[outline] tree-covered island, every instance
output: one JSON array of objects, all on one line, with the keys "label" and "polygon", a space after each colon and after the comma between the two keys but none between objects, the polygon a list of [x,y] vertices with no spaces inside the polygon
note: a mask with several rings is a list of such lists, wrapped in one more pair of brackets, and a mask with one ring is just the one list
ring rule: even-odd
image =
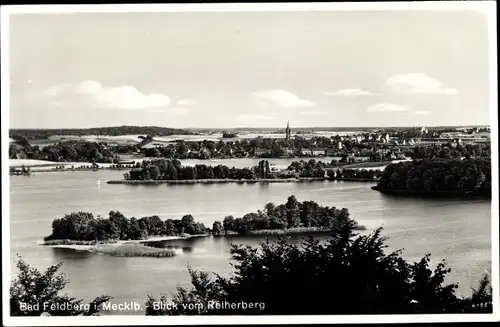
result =
[{"label": "tree-covered island", "polygon": [[[56,218],[52,224],[52,234],[44,238],[44,245],[71,246],[99,246],[99,250],[108,254],[117,255],[116,247],[136,241],[151,241],[166,240],[179,237],[184,238],[195,236],[248,235],[256,235],[328,232],[339,229],[348,224],[357,229],[365,229],[351,218],[347,208],[324,207],[313,201],[298,202],[294,195],[288,197],[287,202],[279,205],[269,203],[264,206],[264,210],[245,214],[240,218],[226,216],[222,223],[216,220],[210,229],[203,224],[194,220],[193,216],[187,214],[180,219],[167,219],[163,221],[159,216],[149,216],[138,219],[134,217],[128,218],[118,211],[109,211],[109,218],[94,217],[92,213],[84,212],[76,212],[68,214],[61,218]],[[144,256],[139,246],[135,249],[142,253],[136,255]],[[125,252],[129,255],[131,250],[129,245]],[[159,256],[152,253],[147,256]]]},{"label": "tree-covered island", "polygon": [[[133,184],[135,183],[140,184],[143,180],[145,185],[151,182],[158,183],[184,183],[199,182],[201,183],[241,181],[262,181],[267,182],[296,181],[313,179],[316,180],[342,180],[365,181],[376,181],[380,176],[382,171],[378,170],[355,169],[343,168],[334,160],[328,163],[312,159],[308,161],[293,161],[289,167],[282,169],[271,167],[268,160],[262,160],[254,167],[237,168],[224,165],[210,166],[199,164],[192,166],[182,166],[180,160],[175,160],[158,159],[135,164],[135,168],[124,174],[124,181]],[[110,181],[107,183],[124,183],[119,181]]]},{"label": "tree-covered island", "polygon": [[232,216],[226,216],[222,223],[216,220],[213,224],[212,231],[213,236],[228,235],[256,235],[279,234],[304,233],[317,232],[330,232],[349,224],[356,229],[365,229],[364,226],[359,226],[358,223],[351,219],[347,208],[338,209],[335,207],[322,206],[313,201],[307,201],[299,202],[294,195],[288,196],[287,203],[277,205],[270,203],[266,204],[263,210],[246,214],[242,217],[235,218]]},{"label": "tree-covered island", "polygon": [[457,196],[470,195],[491,198],[491,158],[478,158],[474,159],[451,159],[447,160],[443,159],[432,159],[416,160],[409,162],[394,163],[387,166],[382,173],[377,185],[372,189],[391,194],[433,196]]}]

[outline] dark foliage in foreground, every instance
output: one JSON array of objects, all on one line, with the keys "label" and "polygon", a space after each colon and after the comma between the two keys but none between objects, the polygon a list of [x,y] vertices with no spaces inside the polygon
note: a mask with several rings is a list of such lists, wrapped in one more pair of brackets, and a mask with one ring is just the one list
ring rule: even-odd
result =
[{"label": "dark foliage in foreground", "polygon": [[[178,288],[178,292],[170,299],[164,294],[159,301],[177,303],[177,308],[166,310],[152,306],[157,300],[149,296],[146,315],[241,315],[264,314],[270,315],[331,314],[393,314],[491,312],[491,293],[485,290],[480,298],[460,299],[455,295],[456,284],[444,285],[444,280],[450,269],[446,268],[444,260],[433,269],[429,268],[430,255],[424,256],[420,261],[413,263],[406,262],[399,251],[387,255],[384,250],[386,239],[380,236],[380,229],[368,236],[356,236],[347,224],[344,229],[335,232],[335,236],[322,245],[311,237],[300,246],[291,244],[285,238],[273,243],[269,242],[261,243],[260,248],[233,246],[232,253],[234,272],[228,279],[217,275],[213,280],[208,273],[190,270],[192,289]],[[255,306],[249,309],[237,308],[216,308],[212,303],[226,303],[264,303],[265,307]],[[477,303],[490,302],[485,308],[474,308]]]},{"label": "dark foliage in foreground", "polygon": [[65,215],[64,217],[55,219],[52,224],[52,234],[44,239],[45,241],[56,240],[95,241],[122,240],[134,240],[145,239],[152,236],[170,236],[186,234],[195,235],[208,233],[210,231],[201,223],[197,223],[191,215],[186,215],[180,219],[168,219],[163,221],[157,216],[150,216],[137,219],[133,217],[129,219],[121,213],[117,211],[110,211],[108,220],[100,217],[95,218],[92,213],[78,212]]},{"label": "dark foliage in foreground", "polygon": [[470,159],[462,160],[458,159],[450,160],[416,160],[409,162],[404,162],[388,165],[384,170],[378,184],[379,188],[388,190],[411,191],[427,193],[438,192],[459,192],[485,196],[491,196],[491,158],[485,159]]},{"label": "dark foliage in foreground", "polygon": [[102,304],[110,300],[110,296],[103,295],[94,299],[91,303],[83,303],[83,301],[60,293],[69,282],[65,274],[59,273],[62,263],[57,264],[50,267],[43,273],[32,267],[19,256],[16,265],[19,271],[18,276],[11,284],[10,289],[10,316],[39,316],[43,313],[47,313],[52,316],[71,316],[82,315],[89,316],[98,314]]}]

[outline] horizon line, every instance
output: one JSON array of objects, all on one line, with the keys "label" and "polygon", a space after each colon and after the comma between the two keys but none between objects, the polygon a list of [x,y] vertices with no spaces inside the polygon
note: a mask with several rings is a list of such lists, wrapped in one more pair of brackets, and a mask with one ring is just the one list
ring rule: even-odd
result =
[{"label": "horizon line", "polygon": [[[152,128],[160,128],[182,130],[223,130],[246,129],[244,128],[253,129],[282,129],[287,127],[269,126],[271,127],[257,126],[254,127],[250,126],[226,127],[174,127],[151,125],[117,125],[111,126],[107,125],[107,126],[77,127],[61,127],[39,128],[31,127],[27,128],[21,127],[20,128],[10,127],[8,131],[15,130],[79,130],[103,128],[135,127]],[[491,127],[491,124],[466,124],[462,125],[419,125],[397,126],[294,126],[290,126],[291,129],[295,128],[306,129],[336,129],[334,128],[343,129],[350,128],[369,129],[392,128],[419,128],[424,127],[428,128],[449,127]]]}]

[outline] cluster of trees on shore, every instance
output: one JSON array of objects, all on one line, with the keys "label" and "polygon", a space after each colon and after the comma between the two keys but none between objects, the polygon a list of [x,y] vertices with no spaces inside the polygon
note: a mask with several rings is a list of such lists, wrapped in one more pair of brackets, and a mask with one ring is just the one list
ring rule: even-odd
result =
[{"label": "cluster of trees on shore", "polygon": [[407,162],[394,163],[387,166],[382,173],[377,186],[381,190],[390,190],[416,192],[422,193],[443,192],[464,193],[491,197],[491,159],[466,159],[434,160],[430,159]]},{"label": "cluster of trees on shore", "polygon": [[157,216],[149,216],[138,219],[134,217],[128,218],[118,211],[110,211],[107,219],[100,217],[95,218],[92,213],[82,212],[76,212],[64,215],[64,217],[55,219],[52,224],[52,234],[44,238],[45,241],[60,240],[89,241],[133,240],[140,240],[155,236],[174,236],[186,234],[193,235],[201,235],[211,232],[202,223],[196,222],[192,215],[186,215],[180,219],[168,219],[163,221]]},{"label": "cluster of trees on shore", "polygon": [[313,158],[308,161],[301,160],[299,161],[294,161],[288,166],[287,170],[296,172],[299,177],[324,177],[326,173],[326,168],[330,168],[335,167],[337,162],[333,160],[329,163],[314,160]]},{"label": "cluster of trees on shore", "polygon": [[135,164],[135,168],[124,174],[125,180],[192,180],[215,179],[232,179],[239,180],[244,179],[248,180],[263,179],[308,178],[328,178],[337,180],[346,179],[378,179],[381,175],[381,170],[352,169],[340,168],[341,164],[335,160],[328,163],[312,159],[308,161],[295,161],[291,163],[287,169],[279,169],[271,170],[268,160],[260,160],[257,166],[241,168],[229,167],[224,165],[210,166],[197,164],[193,166],[182,166],[180,161],[176,159],[172,160],[159,159],[150,161],[146,160]]},{"label": "cluster of trees on shore", "polygon": [[56,136],[71,135],[75,136],[92,135],[118,136],[125,135],[136,135],[145,134],[155,136],[184,135],[189,135],[194,133],[186,130],[153,126],[125,126],[105,127],[78,129],[9,129],[9,137],[13,138],[20,137],[24,137],[30,140],[41,139],[47,139],[51,136]]},{"label": "cluster of trees on shore", "polygon": [[350,219],[348,209],[344,208],[340,210],[334,207],[324,207],[313,201],[307,201],[299,202],[294,195],[290,195],[285,204],[276,205],[272,203],[266,204],[263,210],[246,214],[240,218],[235,218],[232,216],[226,216],[222,223],[219,221],[215,221],[212,228],[212,235],[232,234],[233,233],[245,235],[253,231],[264,230],[279,230],[294,229],[302,227],[329,230],[343,226],[345,224],[351,224],[357,227],[357,223]]},{"label": "cluster of trees on shore", "polygon": [[463,145],[459,144],[455,147],[448,143],[447,144],[437,145],[416,146],[411,149],[408,154],[413,159],[443,159],[460,158],[464,157],[467,158],[482,157],[487,158],[491,157],[491,146],[488,144],[467,144]]},{"label": "cluster of trees on shore", "polygon": [[351,179],[356,180],[354,179],[363,180],[376,180],[382,176],[382,170],[362,169],[340,169],[338,170],[332,170],[328,171],[328,178],[336,180]]},{"label": "cluster of trees on shore", "polygon": [[230,168],[224,165],[210,166],[204,165],[182,166],[180,161],[175,159],[173,160],[160,159],[158,160],[145,161],[136,164],[136,168],[123,175],[126,180],[185,180],[208,179],[256,179],[260,167],[244,168]]},{"label": "cluster of trees on shore", "polygon": [[27,159],[46,160],[58,162],[86,162],[109,163],[117,162],[121,159],[107,147],[101,143],[94,142],[70,140],[70,141],[59,142],[54,145],[48,145],[42,148],[37,145],[33,146],[29,145],[19,148],[13,145],[9,146],[9,158]]},{"label": "cluster of trees on shore", "polygon": [[235,138],[238,134],[236,132],[224,131],[222,133],[222,137],[225,138]]}]

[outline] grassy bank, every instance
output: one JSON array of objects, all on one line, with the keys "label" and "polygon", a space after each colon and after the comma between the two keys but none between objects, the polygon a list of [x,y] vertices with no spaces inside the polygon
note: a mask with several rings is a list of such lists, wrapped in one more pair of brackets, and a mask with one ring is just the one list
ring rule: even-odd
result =
[{"label": "grassy bank", "polygon": [[[245,236],[265,236],[269,235],[269,236],[273,235],[310,234],[316,233],[321,234],[328,234],[331,230],[330,228],[310,227],[296,227],[298,228],[280,229],[273,229],[253,230],[243,234],[231,231],[219,236],[236,236],[240,235]],[[353,230],[366,230],[365,226],[360,225]]]},{"label": "grassy bank", "polygon": [[74,250],[119,257],[171,257],[175,255],[175,252],[169,249],[159,249],[147,246],[137,242],[132,242],[126,243],[123,241],[109,241],[105,242],[87,241],[65,240],[52,240],[40,243],[45,246],[70,249]]},{"label": "grassy bank", "polygon": [[64,245],[75,245],[94,246],[100,244],[110,244],[117,243],[117,241],[115,240],[106,241],[106,242],[102,241],[98,242],[99,241],[82,241],[78,240],[60,239],[56,239],[54,240],[50,240],[44,241],[41,245],[47,246]]},{"label": "grassy bank", "polygon": [[156,258],[165,257],[171,257],[175,256],[175,251],[168,249],[160,249],[151,247],[136,243],[125,243],[127,244],[113,245],[105,244],[97,246],[90,251],[91,252],[118,257],[158,257]]}]

